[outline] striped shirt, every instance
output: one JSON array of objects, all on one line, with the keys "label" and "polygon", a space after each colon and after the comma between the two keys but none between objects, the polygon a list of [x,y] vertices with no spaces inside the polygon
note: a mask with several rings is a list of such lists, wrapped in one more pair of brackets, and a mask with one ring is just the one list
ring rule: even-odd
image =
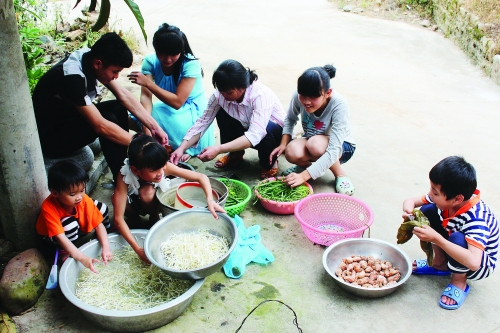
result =
[{"label": "striped shirt", "polygon": [[189,140],[193,136],[199,133],[201,137],[212,123],[215,118],[217,113],[221,108],[230,116],[240,122],[247,131],[244,134],[254,147],[267,135],[266,128],[270,120],[282,127],[285,116],[285,112],[277,96],[272,90],[256,80],[250,86],[246,88],[242,102],[228,101],[222,96],[218,90],[214,91],[209,99],[207,108],[203,114],[194,124],[185,135],[184,140]]},{"label": "striped shirt", "polygon": [[[499,241],[499,230],[498,221],[490,209],[479,197],[480,191],[476,190],[473,197],[469,200],[471,203],[469,209],[454,216],[448,217],[448,211],[443,211],[438,208],[438,212],[443,226],[450,234],[454,232],[460,232],[464,234],[467,243],[484,251],[482,266],[488,268],[491,274],[496,265]],[[433,203],[428,193],[422,198],[425,203]]]}]

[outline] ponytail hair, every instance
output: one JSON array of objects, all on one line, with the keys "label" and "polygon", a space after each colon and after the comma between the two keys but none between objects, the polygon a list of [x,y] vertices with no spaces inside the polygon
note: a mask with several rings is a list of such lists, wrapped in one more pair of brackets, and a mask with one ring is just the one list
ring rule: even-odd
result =
[{"label": "ponytail hair", "polygon": [[331,65],[326,65],[322,67],[313,67],[308,69],[298,78],[297,85],[297,90],[298,94],[309,97],[315,98],[323,95],[330,87],[330,80],[335,77],[336,72],[336,68]]},{"label": "ponytail hair", "polygon": [[[174,65],[173,77],[177,83],[180,75],[182,65],[185,59],[191,60],[196,59],[191,49],[186,36],[178,27],[164,23],[163,23],[154,34],[152,43],[156,53],[163,55],[174,55],[181,54],[178,60]],[[193,58],[187,56],[189,53]]]},{"label": "ponytail hair", "polygon": [[151,137],[143,134],[138,135],[136,134],[132,140],[128,148],[129,165],[135,167],[140,170],[146,168],[152,170],[157,170],[163,167],[168,162],[168,154],[165,148]]},{"label": "ponytail hair", "polygon": [[224,61],[218,66],[213,75],[212,80],[213,86],[220,91],[225,92],[238,88],[245,89],[255,81],[259,78],[254,71],[249,68],[245,68],[242,64],[235,60],[229,59]]}]

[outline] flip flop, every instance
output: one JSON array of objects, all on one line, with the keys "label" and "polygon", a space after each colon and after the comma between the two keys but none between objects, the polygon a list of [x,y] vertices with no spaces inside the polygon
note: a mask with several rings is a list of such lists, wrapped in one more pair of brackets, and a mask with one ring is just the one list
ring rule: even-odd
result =
[{"label": "flip flop", "polygon": [[[448,285],[444,290],[440,297],[439,304],[442,308],[449,310],[454,310],[459,308],[464,302],[471,289],[469,285],[467,285],[465,291],[462,290],[451,284],[448,284]],[[443,297],[441,296],[446,296],[452,299],[457,303],[453,305],[448,305],[442,302],[441,298]]]},{"label": "flip flop", "polygon": [[412,274],[419,275],[433,275],[444,276],[448,276],[452,273],[450,271],[440,270],[438,270],[434,268],[427,265],[427,260],[425,259],[417,259],[419,260],[415,260],[416,265],[416,269],[412,271]]},{"label": "flip flop", "polygon": [[335,188],[337,193],[343,194],[351,196],[354,194],[355,189],[351,181],[348,177],[344,176],[340,177],[335,178]]}]

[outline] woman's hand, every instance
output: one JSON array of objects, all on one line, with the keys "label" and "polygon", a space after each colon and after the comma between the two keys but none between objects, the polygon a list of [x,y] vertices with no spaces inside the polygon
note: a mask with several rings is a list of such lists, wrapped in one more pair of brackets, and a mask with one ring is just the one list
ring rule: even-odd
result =
[{"label": "woman's hand", "polygon": [[203,149],[201,153],[198,156],[198,157],[201,161],[206,162],[212,160],[218,155],[220,154],[220,146],[210,146],[208,147]]},{"label": "woman's hand", "polygon": [[138,71],[134,71],[127,75],[127,76],[131,82],[136,84],[147,88],[147,85],[151,83],[152,83],[151,79],[147,78],[145,75]]},{"label": "woman's hand", "polygon": [[209,200],[208,203],[208,208],[210,212],[211,212],[215,219],[217,219],[219,218],[217,214],[216,215],[216,211],[219,212],[226,213],[226,211],[214,200]]},{"label": "woman's hand", "polygon": [[173,152],[172,153],[170,157],[170,162],[175,165],[177,165],[183,155],[185,151],[180,147]]},{"label": "woman's hand", "polygon": [[269,163],[272,164],[273,164],[275,158],[277,159],[278,157],[282,155],[286,148],[286,146],[282,146],[280,145],[271,152],[269,159]]}]

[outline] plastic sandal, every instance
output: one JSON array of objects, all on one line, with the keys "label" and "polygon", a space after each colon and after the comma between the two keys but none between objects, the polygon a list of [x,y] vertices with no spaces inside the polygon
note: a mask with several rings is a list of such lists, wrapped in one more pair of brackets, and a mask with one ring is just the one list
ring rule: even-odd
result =
[{"label": "plastic sandal", "polygon": [[[459,308],[464,302],[471,289],[469,285],[467,285],[465,291],[462,290],[451,284],[448,284],[448,285],[444,290],[440,297],[439,304],[442,308],[449,310],[454,310]],[[452,299],[457,303],[449,306],[441,301],[442,296],[446,296]]]},{"label": "plastic sandal", "polygon": [[342,176],[344,177],[337,177],[335,180],[335,188],[337,193],[343,194],[351,196],[354,194],[355,189],[352,183],[348,177]]},{"label": "plastic sandal", "polygon": [[217,168],[224,168],[235,164],[242,161],[243,159],[243,155],[245,154],[235,154],[229,153],[219,158],[214,165]]},{"label": "plastic sandal", "polygon": [[282,172],[282,176],[287,176],[292,173],[300,173],[304,171],[305,169],[297,165],[294,166],[289,168]]},{"label": "plastic sandal", "polygon": [[419,275],[435,275],[444,276],[448,276],[452,273],[450,271],[438,270],[434,268],[427,265],[427,260],[425,259],[417,259],[419,260],[415,260],[416,265],[416,269],[412,271],[412,274]]}]

